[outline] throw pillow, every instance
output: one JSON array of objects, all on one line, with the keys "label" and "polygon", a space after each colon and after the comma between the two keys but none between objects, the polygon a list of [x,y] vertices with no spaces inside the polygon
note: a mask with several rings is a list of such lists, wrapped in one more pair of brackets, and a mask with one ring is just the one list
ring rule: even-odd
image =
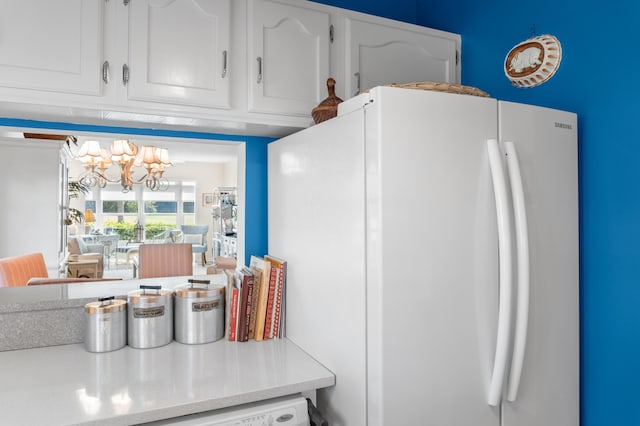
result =
[{"label": "throw pillow", "polygon": [[67,247],[70,254],[75,255],[81,254],[80,247],[79,248],[78,238],[72,238],[70,239],[69,239]]}]

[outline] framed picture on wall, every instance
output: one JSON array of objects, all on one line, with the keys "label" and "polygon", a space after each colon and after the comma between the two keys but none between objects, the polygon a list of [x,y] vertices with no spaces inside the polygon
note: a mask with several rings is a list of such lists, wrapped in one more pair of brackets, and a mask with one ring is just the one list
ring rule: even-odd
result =
[{"label": "framed picture on wall", "polygon": [[211,206],[213,203],[213,193],[203,193],[202,196],[202,206]]}]

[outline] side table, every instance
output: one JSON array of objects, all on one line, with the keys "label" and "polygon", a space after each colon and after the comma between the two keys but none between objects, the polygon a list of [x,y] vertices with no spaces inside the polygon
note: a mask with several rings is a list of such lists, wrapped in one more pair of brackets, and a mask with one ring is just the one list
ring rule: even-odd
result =
[{"label": "side table", "polygon": [[[87,260],[82,260],[68,261],[67,265],[69,273],[67,274],[71,277],[82,278],[97,278],[98,274],[98,259],[85,259]],[[81,269],[88,269],[93,268],[93,272],[91,276],[85,275],[87,274],[79,275]]]}]

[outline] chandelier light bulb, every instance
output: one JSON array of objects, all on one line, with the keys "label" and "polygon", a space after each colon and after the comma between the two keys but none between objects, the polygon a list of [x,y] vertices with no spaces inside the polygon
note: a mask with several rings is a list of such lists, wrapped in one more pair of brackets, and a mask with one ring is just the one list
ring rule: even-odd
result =
[{"label": "chandelier light bulb", "polygon": [[113,164],[108,151],[104,148],[101,148],[101,152],[102,156],[100,163],[99,162],[99,167],[104,170]]}]

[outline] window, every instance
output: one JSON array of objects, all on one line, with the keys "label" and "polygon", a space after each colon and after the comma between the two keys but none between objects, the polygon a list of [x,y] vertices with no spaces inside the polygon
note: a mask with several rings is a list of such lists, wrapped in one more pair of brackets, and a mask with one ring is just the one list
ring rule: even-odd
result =
[{"label": "window", "polygon": [[157,192],[147,191],[143,193],[144,207],[144,221],[147,239],[166,230],[175,229],[179,226],[178,213],[178,203],[177,199],[179,194],[176,183],[170,183],[168,191]]},{"label": "window", "polygon": [[171,181],[167,191],[151,191],[142,185],[136,186],[131,192],[123,193],[119,184],[108,184],[104,189],[96,188],[85,198],[85,208],[90,208],[96,213],[96,229],[111,228],[115,232],[119,233],[123,239],[133,239],[133,226],[138,222],[145,226],[145,238],[151,238],[164,230],[180,228],[182,224],[195,224],[195,181]]},{"label": "window", "polygon": [[95,213],[97,211],[96,208],[96,202],[91,200],[86,200],[85,203],[85,210],[91,210]]},{"label": "window", "polygon": [[188,225],[196,225],[195,205],[196,191],[195,182],[183,182],[181,190],[181,200],[183,220],[183,224]]},{"label": "window", "polygon": [[97,210],[97,222],[102,226],[113,226],[114,223],[124,223],[135,224],[138,219],[138,202],[134,191],[123,193],[118,184],[111,184],[100,191],[93,191],[99,193],[99,204],[101,208]]}]

